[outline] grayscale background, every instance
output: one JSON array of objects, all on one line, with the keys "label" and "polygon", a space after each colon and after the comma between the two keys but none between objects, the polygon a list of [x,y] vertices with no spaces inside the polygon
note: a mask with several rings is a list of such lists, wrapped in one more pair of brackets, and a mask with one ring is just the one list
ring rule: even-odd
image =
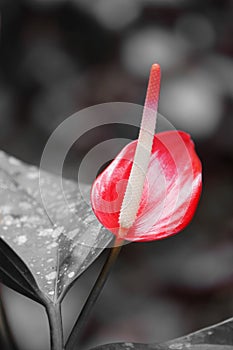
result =
[{"label": "grayscale background", "polygon": [[[127,102],[143,104],[151,63],[158,62],[162,69],[162,81],[159,111],[177,128],[191,133],[203,164],[203,194],[196,214],[191,224],[180,234],[162,241],[126,245],[112,274],[93,312],[83,337],[83,349],[113,341],[158,342],[180,336],[233,316],[233,60],[233,2],[229,0],[17,0],[0,0],[0,148],[5,151],[29,163],[39,165],[42,152],[47,140],[56,127],[70,115],[86,107],[107,102]],[[13,333],[21,350],[47,350],[49,345],[47,320],[42,308],[7,288],[1,287],[6,309]],[[78,139],[67,161],[64,172],[68,178],[75,178],[74,169],[89,150],[99,143],[110,138],[137,137],[137,129],[118,125],[98,128]],[[105,256],[104,253],[89,270],[84,274],[66,297],[63,310],[65,333],[70,329],[96,277]]]}]

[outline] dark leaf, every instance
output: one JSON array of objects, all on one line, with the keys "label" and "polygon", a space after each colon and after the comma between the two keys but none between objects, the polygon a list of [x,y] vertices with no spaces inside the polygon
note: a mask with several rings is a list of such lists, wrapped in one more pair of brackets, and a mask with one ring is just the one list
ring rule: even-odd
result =
[{"label": "dark leaf", "polygon": [[38,286],[30,271],[25,264],[13,250],[0,238],[0,281],[9,287],[26,296],[38,302],[44,303],[40,296],[41,294]]},{"label": "dark leaf", "polygon": [[206,328],[188,335],[166,343],[170,345],[176,343],[189,344],[198,346],[205,345],[203,346],[212,345],[211,349],[223,349],[233,348],[233,320],[232,318],[225,321],[215,325]]},{"label": "dark leaf", "polygon": [[[89,205],[83,200],[76,183],[67,180],[63,180],[63,187],[67,200],[64,205],[63,195],[60,191],[60,178],[42,171],[41,178],[43,189],[46,193],[46,209],[42,203],[39,185],[39,170],[35,167],[26,165],[16,159],[0,152],[0,228],[1,270],[0,274],[3,282],[32,298],[40,291],[54,302],[62,299],[68,289],[74,281],[97,257],[112,239],[112,235],[107,231],[102,229],[95,217]],[[7,252],[5,242],[10,248]]]},{"label": "dark leaf", "polygon": [[221,323],[201,330],[190,334],[186,336],[175,339],[164,343],[156,344],[125,343],[119,343],[103,345],[95,348],[95,350],[148,350],[209,350],[228,350],[233,349],[233,319],[229,319]]}]

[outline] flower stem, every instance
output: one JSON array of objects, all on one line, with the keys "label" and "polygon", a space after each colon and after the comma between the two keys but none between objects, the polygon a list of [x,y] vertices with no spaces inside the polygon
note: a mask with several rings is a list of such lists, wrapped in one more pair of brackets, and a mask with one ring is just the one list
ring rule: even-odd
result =
[{"label": "flower stem", "polygon": [[91,310],[93,307],[104,286],[118,256],[120,252],[124,240],[116,238],[114,245],[111,249],[107,259],[88,297],[82,309],[76,322],[66,343],[65,350],[73,350],[78,344],[80,340],[82,330],[86,323]]},{"label": "flower stem", "polygon": [[61,307],[60,303],[55,304],[51,303],[47,303],[49,304],[46,304],[46,310],[49,322],[50,332],[50,338],[51,350],[64,350],[63,331],[62,322],[61,311]]}]

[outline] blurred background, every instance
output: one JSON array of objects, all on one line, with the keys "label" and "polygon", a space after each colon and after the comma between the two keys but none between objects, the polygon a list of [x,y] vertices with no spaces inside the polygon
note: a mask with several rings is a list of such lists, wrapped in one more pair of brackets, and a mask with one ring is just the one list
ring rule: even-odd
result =
[{"label": "blurred background", "polygon": [[[233,2],[228,0],[13,0],[0,0],[1,27],[0,42],[0,148],[24,161],[38,165],[46,141],[55,128],[70,115],[86,107],[100,103],[121,101],[142,104],[144,100],[150,66],[156,61],[162,66],[162,83],[159,110],[175,127],[191,133],[203,164],[204,185],[201,201],[192,223],[181,234],[163,241],[125,246],[117,264],[95,308],[83,338],[83,349],[112,341],[158,342],[177,337],[233,316],[233,99]],[[3,300],[8,318],[20,350],[48,350],[48,328],[43,309],[9,289],[2,287]],[[67,335],[104,259],[104,253],[89,270],[84,274],[66,297],[63,308],[65,333]],[[99,130],[91,139],[86,137],[75,150],[77,161],[90,147],[106,138],[106,131]],[[122,136],[122,128],[107,130],[111,137]],[[70,163],[70,170],[75,165]]]}]

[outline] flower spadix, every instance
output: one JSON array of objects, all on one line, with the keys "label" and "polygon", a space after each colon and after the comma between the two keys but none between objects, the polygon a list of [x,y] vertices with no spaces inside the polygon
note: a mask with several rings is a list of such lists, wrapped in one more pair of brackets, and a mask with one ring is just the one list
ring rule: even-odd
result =
[{"label": "flower spadix", "polygon": [[157,115],[160,84],[160,68],[158,64],[154,64],[151,69],[147,92],[138,140],[129,143],[116,157],[112,162],[97,178],[92,186],[91,199],[93,210],[99,221],[117,237],[132,241],[147,241],[159,239],[176,233],[183,229],[190,221],[195,211],[200,196],[202,183],[201,176],[201,163],[195,151],[193,142],[187,133],[179,131],[168,131],[154,135]]}]

